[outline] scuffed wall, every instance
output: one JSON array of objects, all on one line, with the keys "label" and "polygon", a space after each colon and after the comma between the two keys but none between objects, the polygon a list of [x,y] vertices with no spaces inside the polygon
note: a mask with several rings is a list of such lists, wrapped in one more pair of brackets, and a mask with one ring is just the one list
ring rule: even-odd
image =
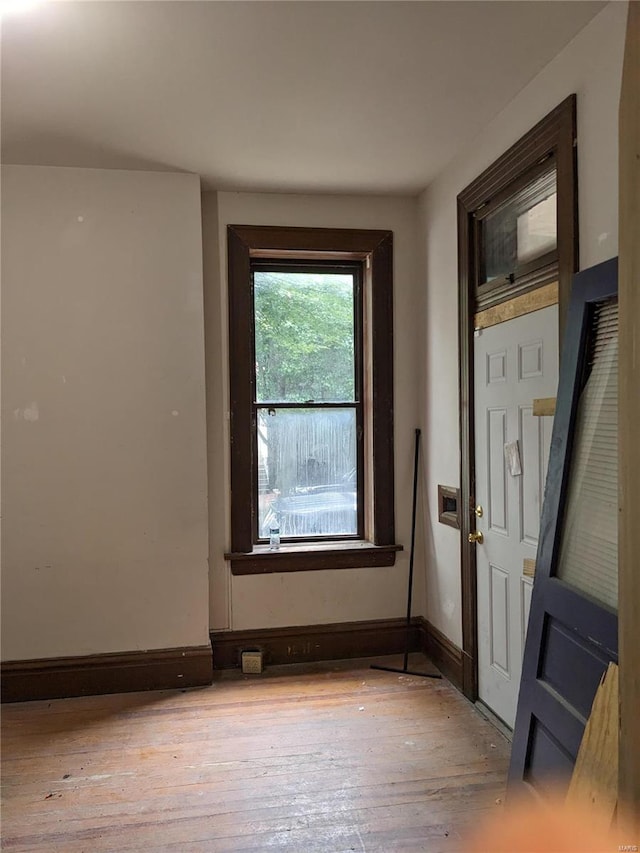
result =
[{"label": "scuffed wall", "polygon": [[2,169],[3,426],[2,657],[9,660],[200,645],[208,642],[206,473],[200,189],[197,176],[47,167],[7,166]]}]

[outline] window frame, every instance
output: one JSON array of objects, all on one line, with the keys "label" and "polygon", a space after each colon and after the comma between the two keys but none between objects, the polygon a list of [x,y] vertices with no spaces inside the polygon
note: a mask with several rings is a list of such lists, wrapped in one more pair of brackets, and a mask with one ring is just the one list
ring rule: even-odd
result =
[{"label": "window frame", "polygon": [[556,192],[557,194],[558,169],[555,151],[550,151],[536,163],[506,185],[491,198],[473,211],[472,239],[474,244],[474,287],[476,311],[480,311],[558,279],[559,252],[557,242],[555,248],[528,261],[517,263],[511,273],[501,278],[483,281],[481,272],[485,263],[484,224],[487,218],[508,204],[514,197],[530,192],[536,181],[553,170],[556,176]]},{"label": "window frame", "polygon": [[[256,574],[272,572],[388,566],[395,564],[395,552],[402,549],[395,542],[394,503],[393,389],[393,236],[392,231],[265,226],[227,225],[229,324],[230,442],[231,506],[231,549],[225,554],[233,574]],[[277,550],[269,550],[268,545],[254,544],[253,525],[256,512],[257,491],[253,487],[257,465],[253,450],[253,311],[251,266],[253,258],[279,262],[285,260],[305,262],[330,261],[362,264],[364,364],[363,369],[364,437],[364,537],[360,539],[286,542]]]},{"label": "window frame", "polygon": [[254,546],[267,543],[268,539],[259,535],[259,514],[256,502],[257,479],[256,474],[258,464],[257,418],[259,409],[324,409],[351,408],[355,411],[357,440],[356,451],[357,478],[356,482],[357,504],[357,530],[356,534],[330,535],[319,535],[304,537],[287,537],[281,534],[281,543],[359,541],[364,538],[364,392],[363,369],[364,342],[363,335],[363,292],[364,266],[362,261],[341,261],[334,258],[327,260],[270,259],[254,258],[250,261],[252,300],[252,363],[256,364],[255,341],[255,272],[275,272],[345,274],[353,276],[354,346],[354,399],[350,401],[300,401],[258,400],[255,368],[252,373],[253,415],[255,426],[252,430],[253,444],[252,448],[254,469],[252,473],[253,482],[252,521]]}]

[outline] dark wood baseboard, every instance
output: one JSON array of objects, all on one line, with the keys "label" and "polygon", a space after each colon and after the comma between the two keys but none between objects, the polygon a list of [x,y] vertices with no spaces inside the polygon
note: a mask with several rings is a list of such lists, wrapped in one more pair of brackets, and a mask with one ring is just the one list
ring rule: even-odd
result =
[{"label": "dark wood baseboard", "polygon": [[458,689],[463,690],[463,652],[442,633],[423,617],[419,617],[422,640],[422,649],[425,654],[432,662]]},{"label": "dark wood baseboard", "polygon": [[[393,619],[241,631],[211,632],[213,658],[209,646],[108,654],[76,657],[3,662],[1,668],[1,702],[13,702],[109,693],[192,687],[212,683],[212,671],[239,667],[241,651],[258,649],[263,651],[266,665],[336,660],[404,653],[406,645],[406,619]],[[423,651],[454,685],[462,689],[463,656],[461,650],[423,617],[413,617],[408,644],[411,652]]]},{"label": "dark wood baseboard", "polygon": [[[271,665],[344,659],[404,653],[406,640],[406,620],[402,618],[392,619],[256,630],[211,632],[214,670],[240,667],[240,655],[243,650],[262,650],[265,665]],[[422,651],[422,645],[420,617],[412,619],[410,634],[410,651]]]},{"label": "dark wood baseboard", "polygon": [[210,684],[212,680],[212,659],[211,646],[202,646],[73,657],[3,662],[1,668],[1,702],[14,702],[122,692],[194,687]]}]

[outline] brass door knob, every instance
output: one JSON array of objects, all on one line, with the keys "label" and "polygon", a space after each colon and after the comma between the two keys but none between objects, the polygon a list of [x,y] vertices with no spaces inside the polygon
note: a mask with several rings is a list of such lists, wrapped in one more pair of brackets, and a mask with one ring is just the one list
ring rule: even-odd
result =
[{"label": "brass door knob", "polygon": [[469,543],[475,543],[482,544],[484,540],[483,533],[480,531],[469,533],[468,538]]}]

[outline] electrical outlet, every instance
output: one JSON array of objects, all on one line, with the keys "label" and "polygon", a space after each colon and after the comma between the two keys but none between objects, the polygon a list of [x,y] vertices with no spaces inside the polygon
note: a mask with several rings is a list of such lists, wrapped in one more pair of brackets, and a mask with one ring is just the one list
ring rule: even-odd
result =
[{"label": "electrical outlet", "polygon": [[245,674],[261,674],[263,670],[263,655],[262,651],[242,651],[241,656],[242,672]]}]

